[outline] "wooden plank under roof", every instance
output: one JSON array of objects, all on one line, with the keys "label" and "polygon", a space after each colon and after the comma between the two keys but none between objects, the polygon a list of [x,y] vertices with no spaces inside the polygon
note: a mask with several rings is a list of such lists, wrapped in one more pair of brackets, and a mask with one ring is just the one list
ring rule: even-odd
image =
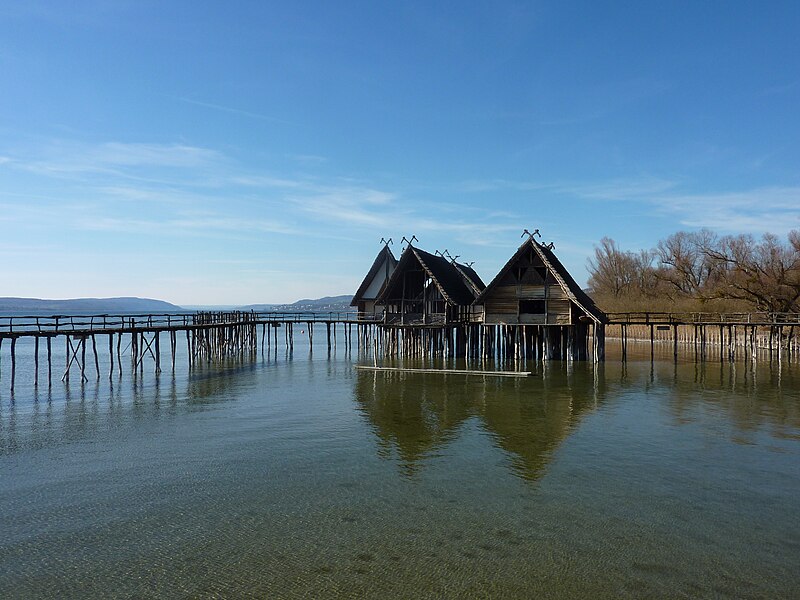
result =
[{"label": "wooden plank under roof", "polygon": [[490,283],[482,291],[475,300],[473,304],[480,305],[484,304],[506,275],[523,256],[530,247],[538,255],[544,265],[553,276],[567,299],[571,301],[589,317],[599,323],[607,323],[607,316],[594,303],[591,299],[580,287],[551,250],[532,239],[529,239],[522,243],[514,254]]}]

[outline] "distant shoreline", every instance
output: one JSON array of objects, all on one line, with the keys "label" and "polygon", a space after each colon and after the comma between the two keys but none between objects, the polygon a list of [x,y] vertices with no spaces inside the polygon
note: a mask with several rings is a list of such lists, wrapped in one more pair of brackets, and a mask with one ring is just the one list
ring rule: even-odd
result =
[{"label": "distant shoreline", "polygon": [[180,306],[164,301],[155,299],[130,297],[58,299],[23,298],[17,297],[0,297],[0,316],[34,316],[112,314],[133,314],[188,313],[203,311],[305,312],[349,312],[354,310],[350,305],[352,295],[345,295],[312,299],[304,299],[288,304],[211,305],[203,305],[199,304]]}]

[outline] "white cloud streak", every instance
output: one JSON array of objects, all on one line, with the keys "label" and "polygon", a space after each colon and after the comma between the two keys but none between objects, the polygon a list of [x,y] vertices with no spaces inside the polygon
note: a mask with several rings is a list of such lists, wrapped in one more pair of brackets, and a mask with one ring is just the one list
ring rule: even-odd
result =
[{"label": "white cloud streak", "polygon": [[503,180],[499,179],[463,182],[456,187],[461,191],[467,193],[517,192],[538,191],[549,195],[576,198],[587,201],[599,201],[632,205],[648,210],[655,215],[668,216],[685,226],[695,228],[707,228],[726,233],[761,233],[765,231],[785,233],[792,229],[800,228],[800,186],[768,186],[736,191],[715,191],[700,193],[687,193],[682,191],[685,185],[675,180],[647,177],[580,183],[559,182],[547,183]]},{"label": "white cloud streak", "polygon": [[191,99],[180,96],[179,100],[186,103],[217,111],[229,113],[254,119],[279,123],[289,123],[286,121],[279,118],[231,107]]}]

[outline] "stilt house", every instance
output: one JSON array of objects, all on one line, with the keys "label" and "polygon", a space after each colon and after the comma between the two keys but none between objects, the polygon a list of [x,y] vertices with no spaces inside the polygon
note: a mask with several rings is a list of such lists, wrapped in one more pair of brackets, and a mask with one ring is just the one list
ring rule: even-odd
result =
[{"label": "stilt house", "polygon": [[351,301],[351,306],[356,307],[361,318],[368,319],[372,316],[379,315],[382,311],[377,307],[375,302],[396,267],[398,262],[387,244],[378,254],[371,267]]},{"label": "stilt house", "polygon": [[476,309],[472,303],[486,286],[472,268],[440,256],[428,253],[409,244],[401,256],[399,262],[376,303],[385,306],[385,324],[445,324],[471,322]]},{"label": "stilt house", "polygon": [[525,241],[492,281],[475,300],[475,304],[483,306],[483,323],[490,324],[572,325],[592,322],[603,325],[608,319],[574,280],[549,247],[541,245],[532,238]]}]

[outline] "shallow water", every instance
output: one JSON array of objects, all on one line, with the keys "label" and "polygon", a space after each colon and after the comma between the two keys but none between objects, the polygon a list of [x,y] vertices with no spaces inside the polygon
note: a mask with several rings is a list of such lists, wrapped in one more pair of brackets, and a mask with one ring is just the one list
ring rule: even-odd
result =
[{"label": "shallow water", "polygon": [[0,598],[165,597],[375,598],[506,597],[690,597],[769,598],[799,596],[800,536],[800,381],[797,365],[705,363],[631,360],[624,366],[611,354],[604,366],[552,362],[525,379],[356,372],[352,365],[372,360],[345,351],[340,340],[337,352],[313,351],[299,338],[291,357],[282,349],[250,360],[191,370],[179,360],[175,374],[153,375],[150,362],[144,375],[109,378],[101,360],[102,378],[85,383],[42,385],[35,392],[23,342],[15,396],[9,396],[6,348],[0,361]]}]

